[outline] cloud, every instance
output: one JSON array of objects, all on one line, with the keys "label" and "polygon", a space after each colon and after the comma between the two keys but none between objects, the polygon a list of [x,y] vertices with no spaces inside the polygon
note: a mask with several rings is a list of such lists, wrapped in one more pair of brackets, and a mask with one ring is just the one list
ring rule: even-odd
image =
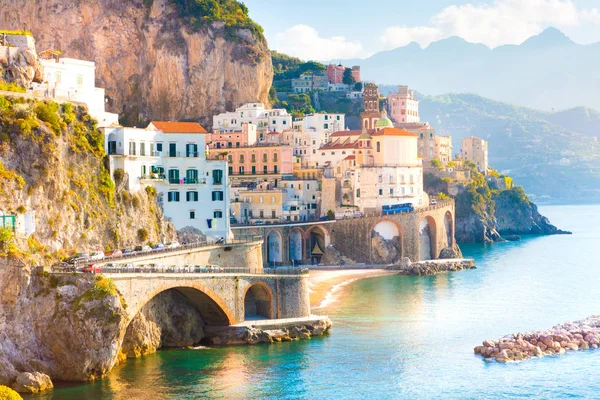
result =
[{"label": "cloud", "polygon": [[387,49],[402,46],[412,41],[416,41],[424,47],[428,45],[433,41],[452,36],[458,36],[470,42],[481,43],[494,47],[504,44],[519,44],[531,36],[539,33],[544,29],[550,26],[561,28],[567,28],[580,25],[583,19],[591,20],[595,18],[600,19],[600,14],[597,9],[579,11],[572,0],[495,0],[489,4],[477,4],[453,5],[446,8],[431,18],[429,26],[405,27],[388,27],[379,38],[381,45]]},{"label": "cloud", "polygon": [[363,48],[360,42],[354,42],[346,40],[344,36],[334,36],[330,38],[326,38],[320,37],[317,31],[312,27],[305,25],[296,25],[283,32],[276,34],[271,44],[270,42],[270,47],[278,51],[306,60],[325,60],[351,58],[357,57],[363,55]]},{"label": "cloud", "polygon": [[597,23],[600,24],[600,10],[596,8],[595,8],[588,10],[584,10],[582,13],[582,17],[586,20],[593,23]]}]

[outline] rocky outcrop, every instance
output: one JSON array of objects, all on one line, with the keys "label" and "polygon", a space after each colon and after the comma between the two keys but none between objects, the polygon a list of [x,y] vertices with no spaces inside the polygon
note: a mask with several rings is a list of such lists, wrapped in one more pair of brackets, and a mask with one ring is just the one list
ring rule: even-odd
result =
[{"label": "rocky outcrop", "polygon": [[484,340],[481,346],[474,347],[474,352],[488,359],[494,359],[498,362],[522,361],[534,357],[543,357],[547,355],[561,355],[569,351],[596,349],[600,344],[600,316],[592,316],[586,319],[555,326],[550,329],[526,332],[506,336],[498,340]]},{"label": "rocky outcrop", "polygon": [[546,235],[557,234],[570,234],[570,232],[564,231],[551,224],[548,218],[540,214],[536,205],[528,200],[524,199],[516,199],[513,193],[509,190],[500,192],[495,198],[495,225],[497,230],[502,236],[526,234],[542,234]]},{"label": "rocky outcrop", "polygon": [[[20,390],[25,382],[31,381],[31,386],[41,388],[48,385],[48,380],[34,373],[46,374],[54,380],[81,381],[97,379],[105,375],[115,364],[127,322],[127,317],[120,297],[109,280],[98,277],[66,275],[60,277],[34,273],[25,268],[3,262],[0,268],[0,384],[9,385],[18,384]],[[19,375],[26,372],[35,374],[32,380],[30,375]]]},{"label": "rocky outcrop", "polygon": [[403,258],[399,263],[389,268],[389,269],[398,271],[402,275],[427,276],[434,275],[445,272],[457,271],[476,268],[475,263],[473,259],[458,259],[436,260],[421,261],[417,262],[412,262],[407,258]]},{"label": "rocky outcrop", "polygon": [[15,84],[24,88],[29,88],[32,82],[42,82],[43,78],[43,68],[40,60],[37,54],[33,40],[29,40],[30,45],[16,46],[12,45],[8,46],[10,43],[5,46],[0,43],[0,79]]},{"label": "rocky outcrop", "polygon": [[438,259],[458,259],[463,258],[462,252],[461,251],[458,245],[454,245],[453,247],[449,247],[443,248],[440,252]]},{"label": "rocky outcrop", "polygon": [[[175,120],[198,120],[209,127],[212,123],[210,115],[235,108],[245,102],[261,101],[268,104],[268,93],[272,82],[273,72],[270,54],[265,40],[246,29],[228,29],[221,21],[199,28],[193,28],[183,21],[175,5],[170,0],[132,0],[125,2],[113,0],[80,1],[52,0],[27,1],[17,0],[1,0],[0,26],[6,29],[28,29],[35,35],[38,49],[53,49],[62,51],[63,56],[96,62],[96,78],[98,85],[105,88],[108,99],[108,111],[118,113],[123,121],[132,126],[152,119]],[[190,20],[202,18],[194,16],[186,16]]]},{"label": "rocky outcrop", "polygon": [[162,347],[183,347],[196,345],[200,343],[204,336],[203,328],[205,324],[199,312],[180,294],[174,290],[169,290],[161,293],[148,302],[131,322],[127,329],[121,351],[127,358],[138,358],[145,355],[154,353]]},{"label": "rocky outcrop", "polygon": [[15,383],[13,387],[17,392],[26,393],[37,393],[51,389],[54,387],[52,381],[48,375],[37,372],[31,373],[25,372],[18,375]]},{"label": "rocky outcrop", "polygon": [[321,259],[321,263],[324,265],[346,265],[355,264],[355,261],[350,258],[344,256],[332,245],[327,246]]},{"label": "rocky outcrop", "polygon": [[372,262],[376,264],[390,264],[397,260],[401,252],[398,236],[391,240],[387,240],[377,232],[373,230],[371,238],[371,242]]},{"label": "rocky outcrop", "polygon": [[306,339],[315,336],[323,335],[328,333],[332,326],[331,320],[327,317],[324,317],[313,320],[296,322],[274,326],[261,326],[257,327],[253,326],[206,327],[206,341],[212,345],[236,345],[266,343],[289,341],[299,339]]}]

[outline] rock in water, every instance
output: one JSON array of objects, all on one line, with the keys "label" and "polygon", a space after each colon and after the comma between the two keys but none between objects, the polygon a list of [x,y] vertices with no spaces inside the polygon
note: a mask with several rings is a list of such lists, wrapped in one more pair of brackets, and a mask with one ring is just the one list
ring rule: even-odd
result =
[{"label": "rock in water", "polygon": [[53,388],[53,384],[49,376],[45,374],[38,372],[31,373],[27,372],[19,374],[13,387],[17,392],[26,393],[38,393],[43,391],[48,390]]}]

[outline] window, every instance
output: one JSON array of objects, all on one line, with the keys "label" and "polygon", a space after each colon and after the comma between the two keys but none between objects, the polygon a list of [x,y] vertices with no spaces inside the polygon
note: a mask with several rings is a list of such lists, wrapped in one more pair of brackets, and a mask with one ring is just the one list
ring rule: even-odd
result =
[{"label": "window", "polygon": [[231,166],[228,167],[229,175],[233,175],[233,167]]},{"label": "window", "polygon": [[195,184],[199,183],[198,174],[198,170],[196,169],[188,169],[186,172],[186,183],[189,184]]},{"label": "window", "polygon": [[186,144],[186,157],[198,157],[198,145],[196,144]]},{"label": "window", "polygon": [[240,146],[240,142],[236,142],[236,147],[239,148]]},{"label": "window", "polygon": [[359,198],[360,198],[360,189],[356,189],[356,197]]},{"label": "window", "polygon": [[238,170],[240,175],[243,175],[245,171],[244,168],[244,166],[240,166]]},{"label": "window", "polygon": [[213,191],[212,194],[212,201],[223,201],[223,191]]},{"label": "window", "polygon": [[325,123],[324,125],[324,129],[328,129],[329,125],[330,124]]},{"label": "window", "polygon": [[273,155],[273,161],[276,162],[278,161],[278,155],[279,154],[275,153]]},{"label": "window", "polygon": [[383,189],[379,189],[379,195],[383,195]]},{"label": "window", "polygon": [[273,219],[276,218],[276,211],[274,210],[272,210],[272,215],[271,216]]},{"label": "window", "polygon": [[222,218],[223,216],[223,215],[222,211],[214,211],[214,218],[217,219]]},{"label": "window", "polygon": [[195,219],[195,211],[190,211],[189,215],[191,216],[188,218],[192,219]]},{"label": "window", "polygon": [[227,146],[228,148],[232,148],[232,142],[227,142]]},{"label": "window", "polygon": [[268,161],[268,157],[267,153],[264,153],[263,156],[263,162],[267,162]]},{"label": "window", "polygon": [[314,148],[312,151],[313,154],[316,154],[316,150]]},{"label": "window", "polygon": [[259,203],[263,203],[264,201],[264,200],[263,196],[260,196],[259,199]]},{"label": "window", "polygon": [[268,168],[265,164],[263,167],[263,173],[266,174],[268,173]]},{"label": "window", "polygon": [[[316,145],[316,141],[314,139],[312,142],[313,145]],[[305,144],[306,144],[306,143],[305,142]]]},{"label": "window", "polygon": [[376,147],[376,151],[379,152],[380,152],[380,146],[381,142],[377,142]]},{"label": "window", "polygon": [[196,191],[189,191],[187,192],[186,193],[186,201],[191,202],[197,202],[199,197],[198,196],[198,192]]},{"label": "window", "polygon": [[174,184],[178,184],[180,183],[179,174],[179,170],[177,169],[169,169],[168,175],[169,179],[169,183]]},{"label": "window", "polygon": [[136,155],[136,143],[134,142],[129,142],[129,155]]},{"label": "window", "polygon": [[274,126],[276,124],[276,120],[273,120],[272,123]]},{"label": "window", "polygon": [[244,155],[245,154],[240,154],[239,161],[240,163],[244,163],[245,162]]},{"label": "window", "polygon": [[176,147],[176,143],[169,143],[169,157],[176,157],[177,155]]},{"label": "window", "polygon": [[286,119],[285,121],[284,119],[282,123],[284,124],[282,125],[284,125],[288,124],[287,123]]},{"label": "window", "polygon": [[326,120],[328,120],[328,115],[325,115],[324,118]]},{"label": "window", "polygon": [[338,122],[340,120],[340,116],[338,114],[337,118]]},{"label": "window", "polygon": [[276,175],[278,172],[278,168],[276,164],[274,167],[274,171],[273,171]]},{"label": "window", "polygon": [[161,143],[156,143],[156,151],[158,152],[162,152],[163,150],[163,144]]},{"label": "window", "polygon": [[180,195],[178,191],[169,191],[168,194],[168,202],[179,202],[180,200]]},{"label": "window", "polygon": [[392,188],[389,189],[390,196],[393,196],[394,192],[394,189]]},{"label": "window", "polygon": [[214,170],[212,171],[213,179],[213,184],[216,184],[221,185],[223,180],[223,171],[221,170]]},{"label": "window", "polygon": [[228,157],[228,162],[231,163],[233,162],[233,158],[231,154],[229,154]]}]

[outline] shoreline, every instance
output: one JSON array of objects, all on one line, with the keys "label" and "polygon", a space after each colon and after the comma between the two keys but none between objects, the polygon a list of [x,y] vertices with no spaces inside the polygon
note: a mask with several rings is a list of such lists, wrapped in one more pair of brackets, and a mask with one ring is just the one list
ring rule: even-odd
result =
[{"label": "shoreline", "polygon": [[309,280],[310,304],[312,310],[319,310],[327,307],[339,301],[340,289],[358,280],[363,279],[389,275],[394,275],[398,272],[382,269],[349,269],[318,270],[310,270]]}]

